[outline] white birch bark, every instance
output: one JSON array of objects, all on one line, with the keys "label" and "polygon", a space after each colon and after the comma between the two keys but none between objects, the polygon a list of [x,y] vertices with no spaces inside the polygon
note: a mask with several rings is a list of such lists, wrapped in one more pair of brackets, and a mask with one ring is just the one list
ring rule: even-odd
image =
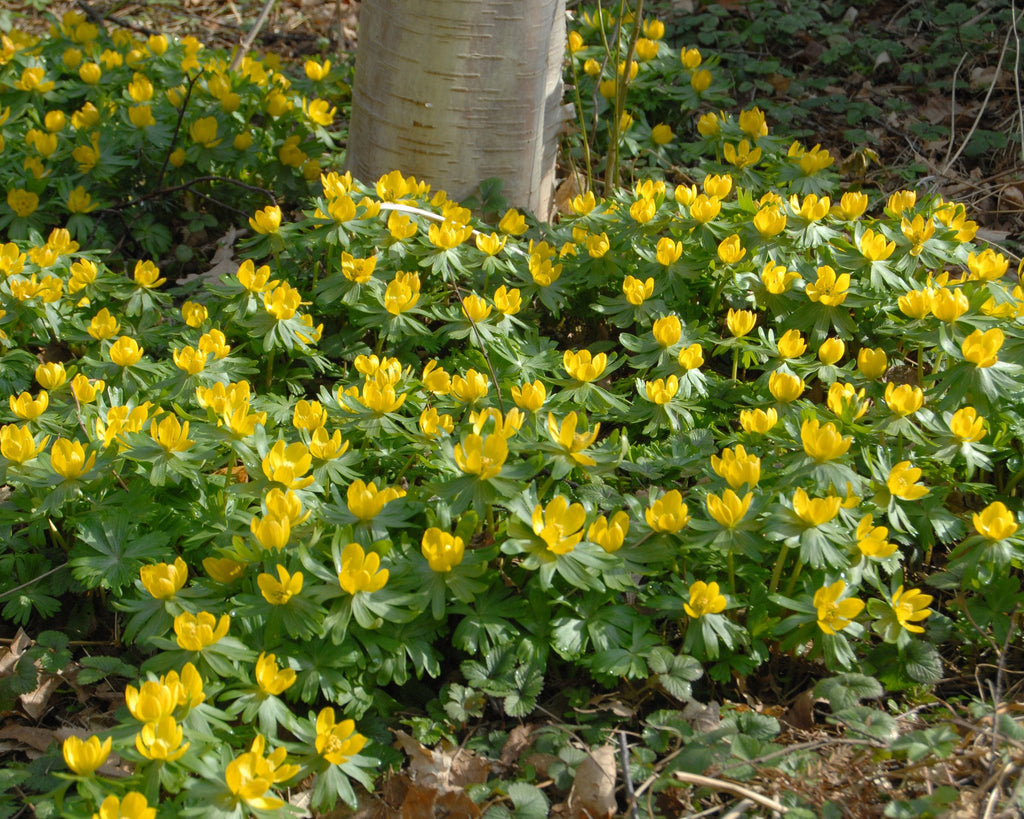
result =
[{"label": "white birch bark", "polygon": [[510,203],[548,219],[552,207],[558,139],[563,126],[562,69],[565,44],[565,0],[362,0],[347,166],[356,177],[369,184],[391,169],[414,175],[458,200],[471,195],[482,180],[499,176],[505,182],[503,193]]}]

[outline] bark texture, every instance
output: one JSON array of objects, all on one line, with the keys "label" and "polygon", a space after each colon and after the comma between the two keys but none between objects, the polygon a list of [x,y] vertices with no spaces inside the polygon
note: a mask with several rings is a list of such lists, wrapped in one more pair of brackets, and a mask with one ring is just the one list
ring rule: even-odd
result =
[{"label": "bark texture", "polygon": [[552,208],[557,148],[563,123],[562,68],[565,43],[565,0],[364,0],[361,9],[347,165],[356,177],[370,184],[383,174],[396,169],[426,181],[458,200],[472,194],[482,180],[499,176],[505,181],[504,194],[511,204],[547,218]]}]

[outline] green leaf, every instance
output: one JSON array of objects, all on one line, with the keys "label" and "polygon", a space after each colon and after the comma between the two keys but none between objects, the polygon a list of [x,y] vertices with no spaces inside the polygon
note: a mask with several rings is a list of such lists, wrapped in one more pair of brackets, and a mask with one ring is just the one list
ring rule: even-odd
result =
[{"label": "green leaf", "polygon": [[87,518],[79,526],[79,541],[72,549],[71,565],[74,577],[87,585],[90,589],[98,587],[120,591],[138,577],[142,566],[166,560],[169,556],[167,549],[171,536],[164,532],[154,531],[142,536],[134,536],[131,511],[121,508]]},{"label": "green leaf", "polygon": [[134,666],[125,662],[119,658],[106,656],[95,656],[93,657],[85,657],[80,660],[81,669],[76,678],[76,682],[81,685],[87,685],[112,676],[117,676],[132,679],[138,677],[138,669]]},{"label": "green leaf", "polygon": [[919,640],[912,640],[900,651],[900,659],[905,675],[915,682],[927,685],[936,684],[942,676],[942,661],[938,651],[932,644]]},{"label": "green leaf", "polygon": [[849,731],[887,745],[895,740],[900,733],[895,718],[881,710],[861,705],[856,705],[842,710],[835,714],[835,719],[845,725]]},{"label": "green leaf", "polygon": [[508,786],[508,794],[516,807],[512,815],[517,819],[544,819],[548,816],[549,806],[547,798],[539,788],[527,782],[515,782]]},{"label": "green leaf", "polygon": [[853,672],[840,674],[834,677],[820,681],[815,687],[814,692],[815,696],[828,699],[833,712],[838,712],[855,705],[865,699],[878,699],[884,692],[880,683],[872,677]]}]

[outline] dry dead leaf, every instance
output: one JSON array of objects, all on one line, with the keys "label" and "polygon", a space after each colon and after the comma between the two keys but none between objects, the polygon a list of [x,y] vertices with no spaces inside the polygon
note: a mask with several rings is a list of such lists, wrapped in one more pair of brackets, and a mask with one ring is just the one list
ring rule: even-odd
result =
[{"label": "dry dead leaf", "polygon": [[786,722],[795,728],[803,730],[810,730],[814,725],[814,717],[813,713],[814,697],[813,689],[808,689],[797,696],[793,703],[782,717]]},{"label": "dry dead leaf", "polygon": [[592,750],[590,754],[577,768],[569,800],[571,819],[611,819],[617,811],[615,789],[617,770],[615,749],[609,745]]},{"label": "dry dead leaf", "polygon": [[491,762],[463,748],[444,743],[434,750],[425,747],[411,736],[401,731],[396,731],[396,746],[405,751],[409,757],[408,773],[415,783],[430,786],[441,792],[446,792],[486,781],[491,767]]},{"label": "dry dead leaf", "polygon": [[499,764],[506,769],[511,768],[518,761],[524,750],[530,746],[530,739],[535,727],[528,724],[515,726],[510,732],[500,754]]}]

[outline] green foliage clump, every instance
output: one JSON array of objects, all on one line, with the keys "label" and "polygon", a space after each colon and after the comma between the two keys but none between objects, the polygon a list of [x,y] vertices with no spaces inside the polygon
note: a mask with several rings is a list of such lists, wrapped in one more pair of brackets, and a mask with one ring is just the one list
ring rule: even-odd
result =
[{"label": "green foliage clump", "polygon": [[[536,224],[508,209],[494,230],[440,192],[395,171],[370,186],[326,169],[312,202],[292,220],[274,205],[252,210],[244,262],[188,291],[170,292],[155,261],[140,259],[128,278],[69,225],[40,235],[61,212],[64,192],[10,215],[10,240],[0,249],[2,369],[10,395],[0,431],[0,478],[10,490],[0,509],[4,618],[52,617],[67,593],[108,597],[124,621],[123,638],[144,660],[109,733],[63,744],[66,768],[36,784],[70,815],[160,808],[166,815],[287,815],[282,788],[311,779],[314,808],[355,801],[352,780],[370,787],[371,772],[392,754],[381,719],[396,713],[415,680],[446,680],[443,711],[452,725],[478,717],[490,697],[512,718],[529,715],[555,674],[686,700],[704,673],[719,684],[751,673],[772,657],[800,658],[821,670],[863,672],[826,690],[846,724],[888,733],[858,702],[883,681],[891,688],[933,685],[941,675],[941,648],[962,638],[967,620],[992,631],[1001,604],[1020,601],[1021,354],[1024,293],[1006,284],[1007,258],[972,245],[975,228],[962,206],[900,190],[884,201],[837,188],[828,152],[778,138],[758,108],[737,115],[705,110],[695,125],[704,159],[698,185],[642,179],[630,189],[579,193],[556,224]],[[40,90],[48,75],[25,75],[40,54],[72,46],[11,41],[4,77],[28,96],[14,117],[40,116],[34,95],[62,92],[80,111],[90,83],[61,74],[63,88]],[[210,173],[220,143],[250,120],[211,100],[191,123],[183,168]],[[230,155],[240,178],[285,172],[264,161],[291,138],[273,130],[258,153]],[[162,57],[126,40],[122,50],[179,78],[187,45],[169,44]],[[67,164],[46,184],[81,183],[99,200],[115,178],[85,178]],[[760,743],[776,735],[777,722],[748,715],[728,724]],[[114,781],[96,773],[113,748],[133,772]],[[141,84],[126,67],[110,99]],[[131,674],[131,667],[97,663],[94,673]],[[161,113],[169,135],[184,102]],[[225,58],[210,54],[210,79]]]}]

